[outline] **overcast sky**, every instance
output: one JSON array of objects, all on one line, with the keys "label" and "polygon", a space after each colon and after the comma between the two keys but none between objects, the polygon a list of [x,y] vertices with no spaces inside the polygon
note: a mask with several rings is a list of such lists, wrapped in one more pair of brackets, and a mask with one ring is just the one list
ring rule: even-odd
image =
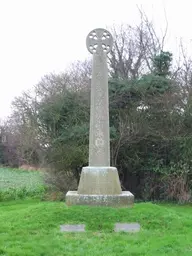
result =
[{"label": "overcast sky", "polygon": [[192,4],[191,0],[175,1],[177,0],[138,0],[133,1],[125,0],[27,0],[0,0],[0,118],[5,118],[10,112],[10,106],[11,102],[15,96],[20,95],[22,91],[31,88],[47,73],[64,71],[67,66],[72,62],[76,60],[83,60],[89,56],[85,43],[85,39],[90,30],[99,27],[108,27],[114,24],[119,24],[126,23],[132,25],[137,24],[139,20],[139,15],[137,5],[143,8],[149,18],[153,20],[158,31],[165,29],[165,8],[169,27],[167,41],[168,50],[177,51],[177,39],[181,37],[188,43],[192,38]]}]

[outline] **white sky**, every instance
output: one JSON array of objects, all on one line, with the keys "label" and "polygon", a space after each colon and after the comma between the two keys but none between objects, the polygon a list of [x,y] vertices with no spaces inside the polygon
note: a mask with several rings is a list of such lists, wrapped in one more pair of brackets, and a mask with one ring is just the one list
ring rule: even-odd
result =
[{"label": "white sky", "polygon": [[136,0],[134,1],[124,0],[28,0],[0,0],[0,118],[5,118],[10,112],[10,104],[14,97],[21,94],[22,91],[30,88],[40,80],[43,75],[53,71],[57,72],[64,71],[67,66],[73,61],[87,58],[89,54],[86,48],[85,39],[88,33],[93,29],[97,27],[108,27],[114,24],[120,24],[124,23],[132,25],[137,24],[139,20],[139,14],[136,5],[142,6],[148,17],[153,19],[156,26],[159,31],[165,27],[165,8],[169,27],[167,40],[168,50],[177,51],[177,39],[181,37],[188,42],[192,39],[192,0],[186,0],[181,1],[173,0]]}]

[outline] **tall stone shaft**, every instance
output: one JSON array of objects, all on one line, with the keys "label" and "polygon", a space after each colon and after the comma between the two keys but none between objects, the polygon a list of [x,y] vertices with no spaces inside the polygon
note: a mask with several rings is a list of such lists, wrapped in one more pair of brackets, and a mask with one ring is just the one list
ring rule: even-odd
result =
[{"label": "tall stone shaft", "polygon": [[91,102],[90,123],[89,146],[89,166],[110,166],[110,146],[109,123],[109,117],[108,82],[108,73],[106,53],[102,50],[94,53],[93,56],[93,63],[91,89]]}]

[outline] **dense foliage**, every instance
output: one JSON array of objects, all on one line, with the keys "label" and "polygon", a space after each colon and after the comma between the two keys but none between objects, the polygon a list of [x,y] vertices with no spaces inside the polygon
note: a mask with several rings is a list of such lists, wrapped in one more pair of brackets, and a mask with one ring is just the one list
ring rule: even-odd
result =
[{"label": "dense foliage", "polygon": [[[114,47],[109,58],[109,68],[110,74],[109,85],[110,107],[111,157],[111,163],[118,168],[123,189],[131,190],[137,198],[146,200],[155,199],[186,201],[191,200],[192,178],[192,66],[192,60],[184,58],[183,65],[175,68],[172,64],[175,57],[168,51],[163,51],[156,37],[152,35],[151,24],[142,25],[135,28],[129,27],[118,33],[113,30],[115,40]],[[90,62],[78,62],[69,70],[60,74],[50,74],[43,77],[32,93],[25,93],[13,101],[14,113],[4,126],[7,140],[3,145],[9,152],[7,160],[7,165],[24,164],[40,165],[48,167],[49,173],[47,180],[63,191],[69,188],[76,187],[78,182],[82,166],[87,165],[88,157],[90,90],[91,67]]]}]

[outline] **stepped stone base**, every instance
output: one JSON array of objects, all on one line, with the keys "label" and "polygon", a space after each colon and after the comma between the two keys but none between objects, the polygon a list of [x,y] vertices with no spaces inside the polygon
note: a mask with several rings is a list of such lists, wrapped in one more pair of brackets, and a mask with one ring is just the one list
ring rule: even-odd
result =
[{"label": "stepped stone base", "polygon": [[111,195],[94,195],[78,194],[78,192],[76,191],[69,191],[66,195],[66,203],[68,206],[73,205],[85,205],[100,206],[119,207],[132,207],[134,203],[134,196],[131,192],[127,191],[122,191],[121,194]]},{"label": "stepped stone base", "polygon": [[132,193],[128,191],[124,191],[122,192],[120,183],[117,169],[114,167],[107,167],[97,166],[95,167],[89,166],[83,167],[78,188],[78,191],[69,191],[66,195],[66,205],[90,205],[101,206],[124,207],[131,207],[134,202],[134,197]]}]

